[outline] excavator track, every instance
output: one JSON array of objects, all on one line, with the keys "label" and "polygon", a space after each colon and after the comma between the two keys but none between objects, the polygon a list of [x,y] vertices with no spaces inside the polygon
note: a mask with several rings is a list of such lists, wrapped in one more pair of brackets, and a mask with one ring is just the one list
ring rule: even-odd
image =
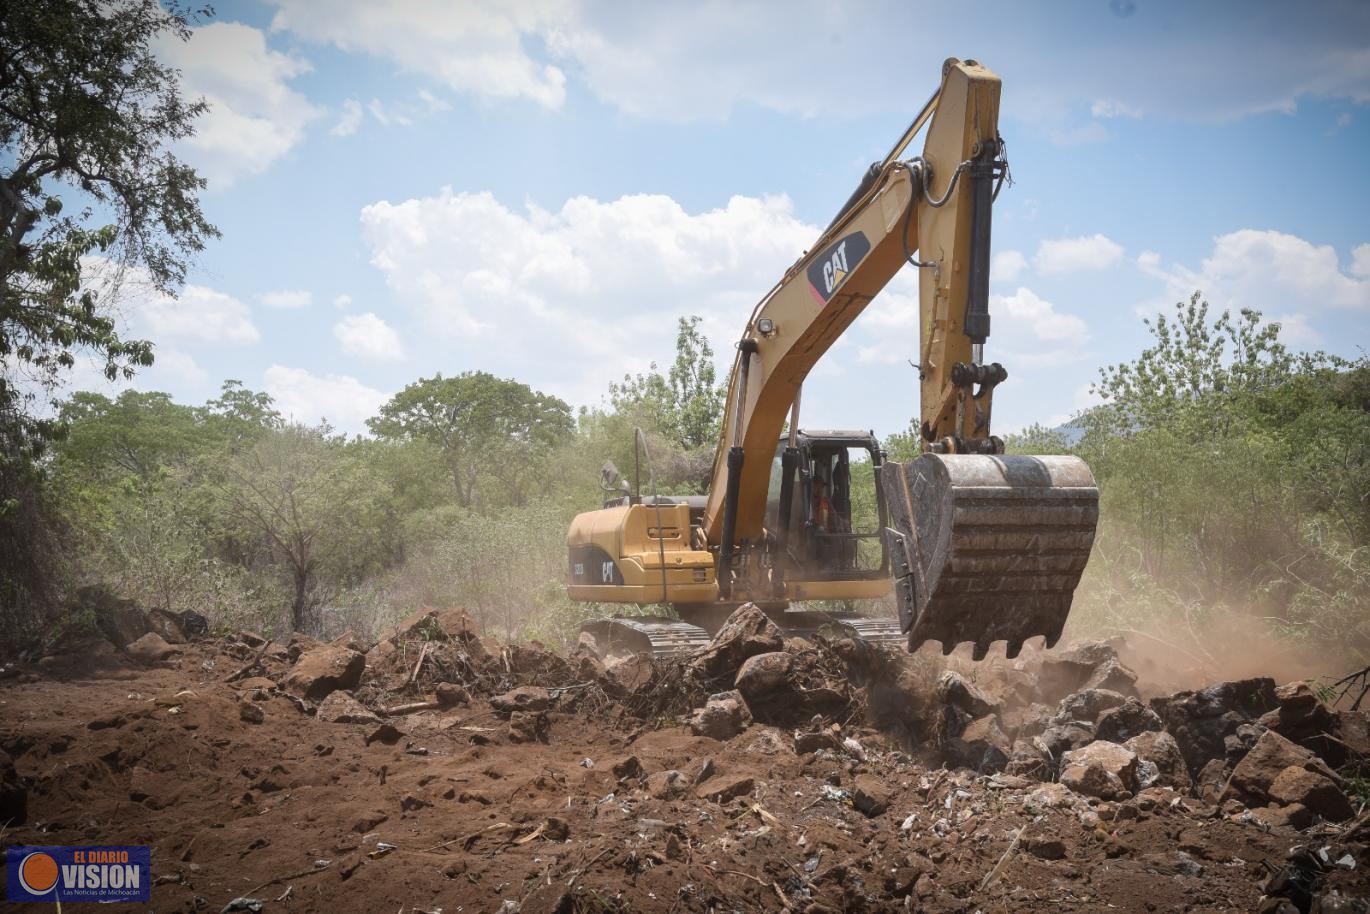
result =
[{"label": "excavator track", "polygon": [[900,622],[911,652],[929,640],[939,641],[945,654],[964,642],[974,643],[974,659],[983,660],[993,642],[1007,641],[1007,657],[1016,657],[1026,639],[1043,635],[1049,648],[1059,640],[1093,542],[1098,516],[1098,488],[1087,464],[1074,456],[923,455],[908,464],[888,463],[880,468],[880,481],[890,516],[885,535],[890,550]]},{"label": "excavator track", "polygon": [[[682,621],[652,616],[606,618],[582,625],[581,630],[593,636],[599,655],[604,659],[638,653],[649,653],[658,660],[688,656],[707,646],[716,630]],[[905,639],[898,620],[890,618],[871,618],[849,613],[831,613],[804,611],[769,612],[770,617],[781,629],[785,637],[797,637],[810,640],[819,634],[856,636],[875,645],[900,645]]]}]

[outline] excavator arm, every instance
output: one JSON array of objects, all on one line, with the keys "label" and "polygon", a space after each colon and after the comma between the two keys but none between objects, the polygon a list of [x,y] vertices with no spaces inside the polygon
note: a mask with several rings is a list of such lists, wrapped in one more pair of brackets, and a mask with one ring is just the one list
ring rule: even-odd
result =
[{"label": "excavator arm", "polygon": [[[1097,490],[1088,468],[1075,457],[1008,457],[989,429],[993,391],[1008,376],[1002,365],[983,363],[983,346],[990,333],[988,297],[992,203],[1008,173],[997,123],[1001,80],[977,61],[947,60],[940,87],[884,160],[875,165],[829,227],[756,307],[737,348],[703,522],[707,542],[717,546],[717,589],[721,600],[777,592],[786,569],[783,557],[766,568],[761,561],[768,486],[777,444],[787,416],[796,424],[801,386],[808,372],[903,266],[919,270],[920,425],[925,455],[907,464],[885,463],[878,478],[890,514],[885,536],[892,558],[901,625],[912,649],[932,638],[949,651],[961,641],[974,642],[977,660],[997,640],[1007,641],[1010,657],[1034,634],[1056,643],[1091,547],[1097,515]],[[910,142],[927,125],[922,156],[900,158]],[[786,453],[781,493],[788,492],[794,461]]]}]

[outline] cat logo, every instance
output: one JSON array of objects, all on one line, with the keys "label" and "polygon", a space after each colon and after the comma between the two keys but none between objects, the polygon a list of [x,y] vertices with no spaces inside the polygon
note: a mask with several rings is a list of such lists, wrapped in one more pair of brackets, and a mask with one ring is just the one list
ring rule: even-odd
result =
[{"label": "cat logo", "polygon": [[611,584],[615,583],[615,567],[613,561],[602,561],[601,571],[602,583]]},{"label": "cat logo", "polygon": [[812,293],[820,304],[826,304],[840,287],[850,273],[870,252],[871,246],[864,233],[857,231],[836,241],[819,254],[808,268],[807,275]]}]

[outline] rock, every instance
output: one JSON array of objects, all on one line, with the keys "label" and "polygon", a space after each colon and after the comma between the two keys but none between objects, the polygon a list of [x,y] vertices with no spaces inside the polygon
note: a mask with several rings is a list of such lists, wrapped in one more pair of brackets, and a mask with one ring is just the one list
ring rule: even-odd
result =
[{"label": "rock", "polygon": [[403,796],[400,802],[400,806],[402,811],[408,812],[432,806],[432,802],[426,799],[411,793]]},{"label": "rock", "polygon": [[364,834],[371,831],[388,820],[388,815],[379,811],[373,811],[373,812],[365,814],[354,823],[352,827],[352,831],[359,834]]},{"label": "rock", "polygon": [[0,750],[0,824],[6,824],[11,827],[25,824],[27,817],[27,793],[20,779],[12,757],[3,750]]},{"label": "rock", "polygon": [[684,794],[690,785],[688,779],[678,770],[672,769],[653,773],[648,776],[645,783],[646,790],[654,798],[661,800],[673,799]]},{"label": "rock", "polygon": [[1271,798],[1270,790],[1274,782],[1287,768],[1294,767],[1314,772],[1335,783],[1341,779],[1310,752],[1271,730],[1263,734],[1252,748],[1233,770],[1230,781],[1232,789],[1247,797],[1263,801]]},{"label": "rock", "polygon": [[609,678],[627,692],[632,693],[647,687],[654,681],[657,671],[652,655],[646,652],[641,652],[611,659],[605,667],[605,671]]},{"label": "rock", "polygon": [[1338,716],[1321,701],[1306,682],[1297,682],[1278,687],[1275,693],[1279,706],[1261,717],[1259,723],[1320,756],[1334,769],[1350,760],[1344,741],[1327,738],[1337,730]]},{"label": "rock", "polygon": [[1359,759],[1370,761],[1370,711],[1341,711],[1336,714],[1335,734]]},{"label": "rock", "polygon": [[1024,842],[1024,847],[1027,852],[1040,859],[1049,860],[1057,860],[1064,859],[1066,855],[1066,847],[1064,842],[1060,839],[1041,837],[1031,837]]},{"label": "rock", "polygon": [[260,704],[249,701],[243,701],[239,703],[239,714],[240,720],[250,724],[260,724],[264,722],[265,718],[265,713]]},{"label": "rock", "polygon": [[550,693],[544,688],[533,686],[520,686],[506,693],[492,697],[489,701],[492,707],[500,713],[512,714],[514,712],[539,712],[547,710],[551,705]]},{"label": "rock", "polygon": [[888,809],[891,798],[891,791],[878,779],[870,775],[863,774],[856,777],[852,792],[853,806],[869,818],[873,818],[882,814]]},{"label": "rock", "polygon": [[1096,668],[1084,684],[1084,690],[1106,690],[1137,698],[1139,693],[1136,687],[1137,674],[1127,667],[1115,657],[1107,660]]},{"label": "rock", "polygon": [[359,686],[365,667],[365,655],[345,648],[328,645],[316,645],[302,650],[294,665],[286,674],[281,683],[282,687],[296,695],[309,701],[318,702],[337,690],[349,691]]},{"label": "rock", "polygon": [[116,647],[124,648],[148,632],[147,620],[135,602],[120,597],[104,585],[81,587],[74,593],[76,606],[90,615],[99,631]]},{"label": "rock", "polygon": [[1178,745],[1171,734],[1157,730],[1143,732],[1125,741],[1124,746],[1134,752],[1139,759],[1138,774],[1138,789],[1154,787],[1169,787],[1182,792],[1188,792],[1192,782],[1188,769]]},{"label": "rock", "polygon": [[1008,761],[1003,770],[1005,774],[1037,781],[1049,781],[1055,773],[1055,761],[1032,740],[1018,739],[1012,744]]},{"label": "rock", "polygon": [[795,735],[795,751],[799,756],[823,750],[838,750],[841,746],[841,742],[834,734],[826,730],[802,733]]},{"label": "rock", "polygon": [[1215,758],[1206,763],[1193,779],[1195,795],[1207,803],[1216,805],[1220,802],[1227,785],[1231,772],[1224,759],[1220,758]]},{"label": "rock", "polygon": [[710,779],[697,789],[697,795],[702,799],[720,804],[734,798],[749,795],[753,792],[755,784],[753,777],[741,775],[725,775]]},{"label": "rock", "polygon": [[385,745],[394,745],[400,741],[404,735],[398,728],[389,723],[384,723],[365,736],[365,744],[369,746],[374,742],[379,742]]},{"label": "rock", "polygon": [[614,764],[612,770],[615,777],[621,781],[625,779],[640,780],[646,776],[645,768],[638,757],[634,755],[626,758]]},{"label": "rock", "polygon": [[464,687],[454,683],[444,682],[438,684],[435,690],[435,698],[440,707],[446,709],[462,705],[470,705],[470,695]]},{"label": "rock", "polygon": [[1161,719],[1165,729],[1175,737],[1191,773],[1198,773],[1209,760],[1227,757],[1226,738],[1235,734],[1240,726],[1257,718],[1277,705],[1273,680],[1266,678],[1244,680],[1219,683],[1201,690],[1180,692],[1151,700],[1151,706]]},{"label": "rock", "polygon": [[1058,759],[1067,751],[1087,745],[1095,739],[1093,727],[1087,723],[1072,721],[1050,727],[1034,739],[1053,759]]},{"label": "rock", "polygon": [[1072,694],[1060,702],[1054,721],[1061,723],[1071,721],[1079,721],[1094,724],[1103,711],[1123,705],[1127,701],[1127,696],[1113,691],[1102,689],[1087,689]]},{"label": "rock", "polygon": [[1348,799],[1331,779],[1302,767],[1291,766],[1282,770],[1269,787],[1268,793],[1271,800],[1281,805],[1298,804],[1326,820],[1337,822],[1350,818],[1356,812]]},{"label": "rock", "polygon": [[541,711],[515,711],[510,714],[508,733],[510,740],[516,743],[549,742],[549,725],[546,713]]},{"label": "rock", "polygon": [[691,660],[689,668],[696,677],[709,680],[732,674],[749,658],[758,654],[780,651],[783,645],[783,637],[778,627],[754,603],[747,603],[735,610],[711,641]]},{"label": "rock", "polygon": [[336,691],[324,698],[317,708],[316,715],[319,720],[331,723],[371,725],[380,723],[380,719],[349,694]]},{"label": "rock", "polygon": [[172,656],[182,653],[181,649],[170,644],[159,635],[153,632],[148,632],[129,644],[125,649],[129,657],[136,662],[150,666],[160,662]]},{"label": "rock", "polygon": [[1111,644],[1101,641],[1093,641],[1075,645],[1059,653],[1046,655],[1038,675],[1038,688],[1044,700],[1055,701],[1082,688],[1097,669],[1109,660],[1117,661],[1117,651]]},{"label": "rock", "polygon": [[1313,820],[1313,815],[1307,808],[1297,803],[1284,806],[1255,807],[1249,810],[1250,815],[1257,821],[1269,828],[1285,827],[1300,830],[1312,824]]},{"label": "rock", "polygon": [[1060,783],[1078,793],[1107,800],[1127,798],[1136,790],[1137,755],[1125,746],[1103,741],[1096,741],[1083,747],[1066,752],[1061,761]]},{"label": "rock", "polygon": [[1163,730],[1162,723],[1158,715],[1135,698],[1128,698],[1123,704],[1103,711],[1098,717],[1096,727],[1096,737],[1102,740],[1123,743],[1140,733]]},{"label": "rock", "polygon": [[179,624],[188,640],[208,634],[209,628],[208,619],[204,616],[191,610],[185,610],[176,614]]},{"label": "rock", "polygon": [[1023,799],[1024,805],[1040,808],[1050,808],[1054,809],[1079,807],[1084,803],[1083,799],[1069,788],[1060,783],[1047,783],[1035,788]]},{"label": "rock", "polygon": [[946,670],[939,679],[937,690],[939,701],[945,705],[949,705],[967,713],[973,719],[997,713],[1001,710],[1001,703],[988,695],[953,670]]},{"label": "rock", "polygon": [[153,609],[146,612],[147,626],[148,630],[159,635],[167,642],[171,644],[186,644],[187,638],[178,615],[159,609]]},{"label": "rock", "polygon": [[752,723],[751,714],[740,694],[734,690],[710,696],[705,707],[694,710],[689,725],[691,730],[695,735],[709,737],[720,741],[729,739],[739,734]]},{"label": "rock", "polygon": [[944,753],[952,764],[970,768],[982,774],[1002,771],[1009,761],[1010,742],[1000,729],[995,716],[991,714],[977,719],[969,723],[959,736],[946,741],[943,747]]},{"label": "rock", "polygon": [[748,701],[773,695],[790,687],[789,677],[793,666],[793,656],[785,652],[769,652],[754,655],[745,660],[738,671],[735,681],[735,687]]},{"label": "rock", "polygon": [[1033,703],[1021,708],[1002,712],[999,716],[1001,728],[1013,739],[1029,739],[1042,733],[1051,726],[1054,710],[1040,703]]}]

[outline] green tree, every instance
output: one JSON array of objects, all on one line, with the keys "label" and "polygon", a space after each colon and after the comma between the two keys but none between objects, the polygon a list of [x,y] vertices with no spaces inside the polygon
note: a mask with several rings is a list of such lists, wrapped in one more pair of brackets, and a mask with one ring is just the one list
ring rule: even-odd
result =
[{"label": "green tree", "polygon": [[380,438],[396,440],[425,440],[438,447],[450,474],[457,500],[464,507],[473,507],[480,499],[479,487],[484,480],[514,505],[524,505],[543,476],[542,470],[554,447],[574,435],[575,427],[570,406],[558,398],[536,391],[521,382],[497,378],[485,372],[466,372],[450,379],[439,375],[410,384],[392,398],[367,425]]},{"label": "green tree", "polygon": [[177,72],[159,62],[152,47],[165,36],[189,38],[188,12],[175,5],[166,10],[157,0],[32,0],[0,5],[0,138],[5,150],[0,175],[0,404],[6,455],[32,453],[56,430],[52,421],[32,418],[26,406],[33,396],[16,382],[23,375],[52,388],[80,350],[96,354],[110,379],[152,363],[152,347],[148,342],[122,339],[82,274],[91,254],[146,275],[157,291],[174,292],[184,280],[188,259],[219,233],[203,216],[196,196],[205,182],[166,148],[192,134],[194,119],[206,110],[205,102],[183,99]]},{"label": "green tree", "polygon": [[717,383],[713,349],[699,330],[700,316],[679,317],[675,360],[664,377],[653,362],[647,374],[625,375],[623,383],[610,385],[610,402],[617,411],[626,413],[641,412],[650,418],[656,429],[676,446],[687,451],[715,447],[719,437],[726,387]]}]

